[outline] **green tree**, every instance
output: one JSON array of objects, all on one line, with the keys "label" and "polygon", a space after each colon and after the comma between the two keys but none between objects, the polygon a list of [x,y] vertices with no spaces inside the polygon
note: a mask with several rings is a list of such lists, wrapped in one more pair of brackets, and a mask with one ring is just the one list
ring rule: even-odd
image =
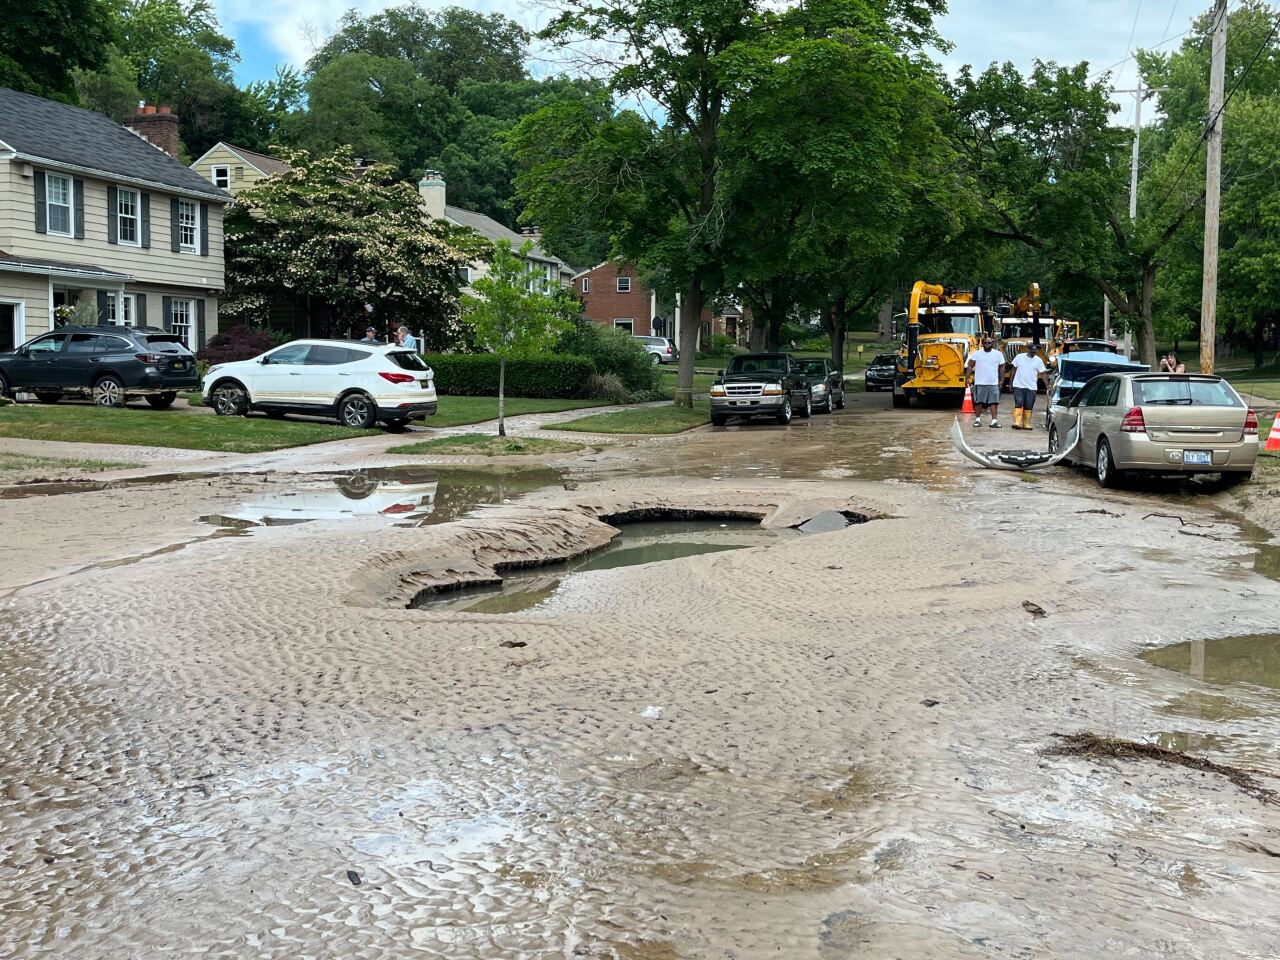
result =
[{"label": "green tree", "polygon": [[475,295],[463,298],[464,319],[473,328],[476,343],[499,356],[498,435],[505,436],[505,368],[510,357],[548,351],[571,326],[571,315],[578,311],[570,295],[558,284],[548,289],[541,274],[526,259],[532,250],[532,244],[527,242],[515,253],[507,240],[497,241],[487,274],[475,280],[471,285]]},{"label": "green tree", "polygon": [[354,158],[347,149],[316,157],[304,151],[281,151],[292,170],[262,180],[238,196],[226,219],[228,297],[221,306],[226,316],[246,322],[259,321],[280,291],[318,298],[330,304],[338,320],[353,328],[364,320],[367,304],[378,321],[390,324],[404,323],[424,331],[427,349],[452,347],[459,341],[459,270],[485,248],[476,238],[425,218],[415,189],[409,184],[391,181],[392,168],[376,165],[359,178],[350,176]]},{"label": "green tree", "polygon": [[95,70],[107,62],[114,33],[111,12],[106,0],[22,0],[6,4],[0,19],[0,86],[72,104],[80,102],[75,82],[76,70]]}]

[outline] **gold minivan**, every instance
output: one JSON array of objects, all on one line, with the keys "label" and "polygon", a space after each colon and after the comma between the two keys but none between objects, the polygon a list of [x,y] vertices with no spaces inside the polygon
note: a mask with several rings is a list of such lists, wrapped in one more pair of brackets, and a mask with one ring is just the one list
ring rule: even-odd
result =
[{"label": "gold minivan", "polygon": [[1222,473],[1228,480],[1243,481],[1251,476],[1258,453],[1258,418],[1225,379],[1209,375],[1156,373],[1116,373],[1097,376],[1080,389],[1068,405],[1052,409],[1049,430],[1049,450],[1056,453],[1078,418],[1081,426],[1079,441],[1066,460],[1094,467],[1100,486],[1114,487],[1129,470],[1162,473]]}]

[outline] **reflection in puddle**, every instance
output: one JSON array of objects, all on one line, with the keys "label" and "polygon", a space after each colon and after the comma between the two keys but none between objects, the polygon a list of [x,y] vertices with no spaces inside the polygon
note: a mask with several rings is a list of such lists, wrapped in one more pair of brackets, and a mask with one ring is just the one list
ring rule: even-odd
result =
[{"label": "reflection in puddle", "polygon": [[1280,634],[1260,634],[1245,636],[1189,641],[1153,649],[1142,653],[1141,658],[1156,666],[1189,674],[1199,679],[1217,683],[1246,683],[1280,689]]},{"label": "reflection in puddle", "polygon": [[201,520],[224,527],[238,527],[352,519],[379,519],[405,526],[446,523],[465,515],[483,504],[498,504],[559,481],[559,473],[544,469],[509,471],[468,470],[456,471],[414,468],[390,468],[364,470],[309,480],[264,493],[223,514],[201,516]]},{"label": "reflection in puddle", "polygon": [[620,534],[605,547],[573,560],[507,576],[500,587],[478,588],[423,595],[411,604],[412,608],[463,611],[470,613],[510,613],[533,609],[549,602],[568,584],[588,573],[768,544],[793,532],[764,529],[757,522],[745,520],[665,521],[632,523],[622,526]]}]

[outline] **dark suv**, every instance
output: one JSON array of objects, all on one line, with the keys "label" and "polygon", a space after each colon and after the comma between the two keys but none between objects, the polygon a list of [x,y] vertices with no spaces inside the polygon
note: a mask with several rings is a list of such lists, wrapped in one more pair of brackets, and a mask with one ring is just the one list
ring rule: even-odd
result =
[{"label": "dark suv", "polygon": [[33,392],[41,402],[53,403],[68,395],[87,396],[102,406],[123,406],[130,397],[143,396],[152,407],[169,408],[179,391],[198,390],[200,380],[195,357],[184,344],[181,337],[158,328],[102,325],[89,327],[65,326],[36,338],[12,352],[0,353],[0,393],[7,396],[19,392]]},{"label": "dark suv", "polygon": [[743,417],[768,416],[785,425],[791,422],[793,411],[807,419],[812,413],[812,397],[810,383],[798,362],[787,353],[737,355],[731,358],[726,369],[720,371],[709,391],[711,424],[724,425],[731,416]]}]

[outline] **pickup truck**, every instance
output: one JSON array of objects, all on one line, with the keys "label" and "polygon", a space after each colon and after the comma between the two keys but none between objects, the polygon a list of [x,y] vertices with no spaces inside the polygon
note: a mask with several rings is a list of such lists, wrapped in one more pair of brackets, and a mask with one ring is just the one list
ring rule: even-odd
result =
[{"label": "pickup truck", "polygon": [[734,356],[725,369],[720,371],[709,391],[711,424],[724,425],[732,415],[745,418],[767,416],[784,425],[790,423],[794,412],[807,419],[812,413],[810,384],[799,361],[784,353],[759,353]]}]

